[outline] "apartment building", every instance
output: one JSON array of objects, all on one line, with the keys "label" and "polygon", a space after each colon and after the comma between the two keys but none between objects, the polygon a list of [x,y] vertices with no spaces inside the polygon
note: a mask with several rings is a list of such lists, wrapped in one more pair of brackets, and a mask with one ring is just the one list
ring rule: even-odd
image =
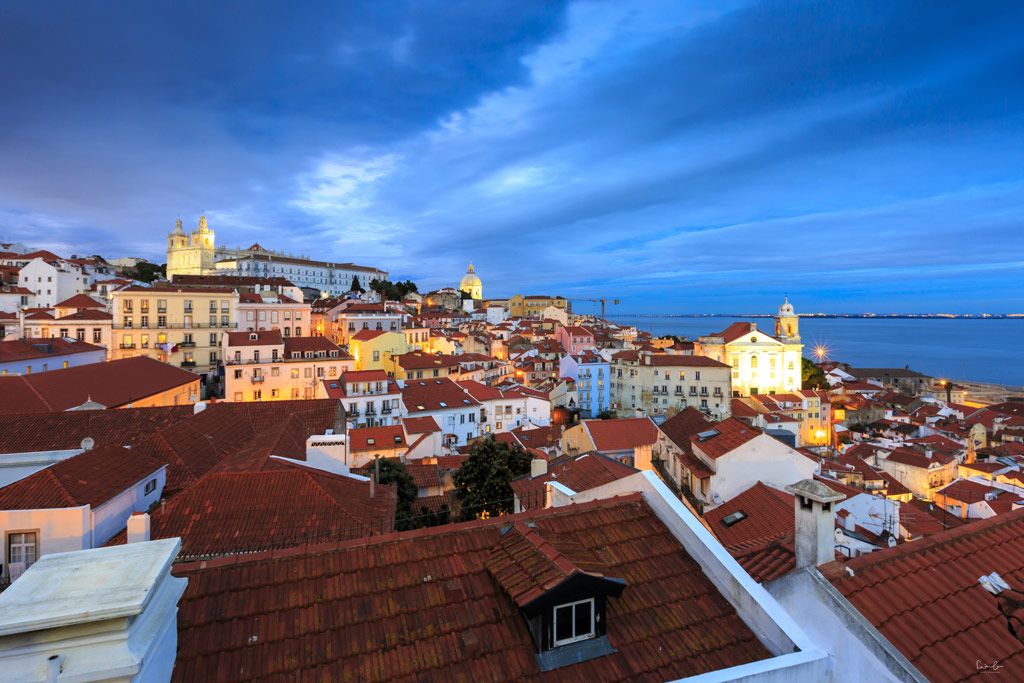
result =
[{"label": "apartment building", "polygon": [[218,369],[224,334],[237,328],[236,318],[239,295],[234,289],[214,287],[204,288],[197,287],[187,288],[166,285],[152,287],[130,286],[112,292],[112,350],[114,359],[145,355],[205,375]]},{"label": "apartment building", "polygon": [[230,332],[223,335],[223,348],[225,371],[225,397],[227,401],[240,402],[322,398],[324,380],[336,379],[354,367],[354,361],[335,344],[324,337],[285,337],[279,329],[258,331]]},{"label": "apartment building", "polygon": [[614,355],[612,361],[612,406],[620,415],[632,415],[638,410],[651,417],[670,416],[688,407],[693,407],[719,420],[731,416],[731,369],[729,365],[705,356],[674,354],[653,354],[648,352],[624,351]]},{"label": "apartment building", "polygon": [[311,307],[300,299],[296,300],[291,297],[271,290],[257,293],[249,292],[239,293],[237,312],[238,329],[246,331],[279,330],[284,337],[298,337],[310,335]]},{"label": "apartment building", "polygon": [[343,376],[333,380],[323,380],[322,385],[326,397],[340,401],[344,407],[349,426],[353,428],[390,426],[398,424],[402,415],[401,398],[402,392],[395,380],[388,378],[386,371],[378,370],[346,371]]}]

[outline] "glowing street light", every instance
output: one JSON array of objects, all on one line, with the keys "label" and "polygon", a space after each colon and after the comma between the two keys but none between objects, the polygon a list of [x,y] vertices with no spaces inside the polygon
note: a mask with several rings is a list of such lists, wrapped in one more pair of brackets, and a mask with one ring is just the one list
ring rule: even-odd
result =
[{"label": "glowing street light", "polygon": [[814,347],[813,352],[818,362],[820,362],[826,359],[828,355],[828,346],[819,343]]}]

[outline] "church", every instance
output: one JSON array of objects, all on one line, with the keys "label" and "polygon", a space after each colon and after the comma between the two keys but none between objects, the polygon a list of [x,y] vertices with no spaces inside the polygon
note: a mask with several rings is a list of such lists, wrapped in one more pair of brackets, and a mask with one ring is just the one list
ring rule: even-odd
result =
[{"label": "church", "polygon": [[700,337],[695,344],[695,353],[729,364],[732,368],[732,395],[745,397],[757,394],[789,393],[799,391],[802,385],[802,344],[799,332],[799,318],[787,296],[776,314],[773,334],[759,330],[755,322],[736,322],[721,332]]},{"label": "church", "polygon": [[469,297],[475,301],[480,301],[482,298],[482,280],[476,275],[474,265],[470,263],[465,274],[460,281],[459,288],[460,291],[466,293]]},{"label": "church", "polygon": [[247,248],[229,248],[216,246],[215,231],[209,225],[205,214],[201,214],[197,228],[189,234],[185,232],[181,219],[177,219],[174,229],[168,236],[167,251],[167,276],[171,281],[177,275],[235,275],[268,278],[281,277],[304,289],[313,290],[325,296],[342,294],[350,290],[355,279],[364,289],[371,279],[387,279],[387,272],[380,269],[348,263],[322,262],[266,249],[257,243]]}]

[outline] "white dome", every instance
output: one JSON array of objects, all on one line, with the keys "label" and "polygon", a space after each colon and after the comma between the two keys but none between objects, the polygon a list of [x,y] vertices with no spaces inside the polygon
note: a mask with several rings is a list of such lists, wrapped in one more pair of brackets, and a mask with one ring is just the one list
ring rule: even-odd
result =
[{"label": "white dome", "polygon": [[467,271],[460,281],[460,290],[465,290],[472,287],[479,287],[483,285],[480,279],[475,273],[475,269],[473,265],[469,264]]},{"label": "white dome", "polygon": [[780,307],[778,311],[778,315],[783,316],[790,316],[795,315],[794,307],[790,303],[787,296],[783,303]]}]

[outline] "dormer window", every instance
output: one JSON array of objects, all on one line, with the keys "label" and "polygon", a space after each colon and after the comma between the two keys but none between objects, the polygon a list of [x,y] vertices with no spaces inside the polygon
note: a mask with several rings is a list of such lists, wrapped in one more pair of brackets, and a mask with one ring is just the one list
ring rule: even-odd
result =
[{"label": "dormer window", "polygon": [[593,598],[582,600],[553,607],[553,646],[558,647],[593,638],[596,634],[595,625],[595,602]]}]

